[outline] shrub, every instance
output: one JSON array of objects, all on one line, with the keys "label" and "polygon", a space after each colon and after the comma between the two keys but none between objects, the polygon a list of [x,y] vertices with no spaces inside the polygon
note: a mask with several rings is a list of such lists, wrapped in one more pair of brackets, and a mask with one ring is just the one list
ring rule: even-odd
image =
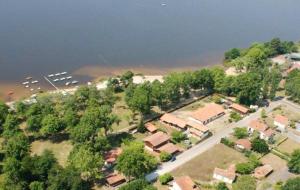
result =
[{"label": "shrub", "polygon": [[237,173],[242,174],[251,174],[254,170],[255,169],[252,163],[251,162],[247,162],[245,163],[240,163],[236,165],[236,169]]},{"label": "shrub", "polygon": [[222,138],[220,142],[223,144],[225,144],[225,145],[230,147],[234,147],[234,142],[233,142],[228,139],[224,137],[225,138]]},{"label": "shrub", "polygon": [[252,143],[252,149],[257,152],[260,153],[268,153],[269,151],[269,147],[265,140],[257,138],[253,140]]},{"label": "shrub", "polygon": [[173,176],[171,174],[167,173],[166,174],[159,176],[159,180],[162,185],[164,185],[173,180]]},{"label": "shrub", "polygon": [[300,174],[300,149],[295,150],[293,153],[292,153],[290,161],[288,163],[289,170],[294,173],[299,174]]},{"label": "shrub", "polygon": [[231,112],[230,115],[230,119],[236,122],[242,119],[241,115],[236,112]]},{"label": "shrub", "polygon": [[174,131],[173,133],[172,131],[171,137],[172,135],[172,140],[177,143],[179,143],[184,140],[186,139],[186,135],[183,133],[179,131]]},{"label": "shrub", "polygon": [[288,179],[286,183],[282,186],[282,190],[299,190],[300,184],[300,177],[298,177],[294,178]]},{"label": "shrub", "polygon": [[229,189],[225,183],[223,182],[222,182],[218,183],[218,185],[216,186],[216,190],[229,190]]},{"label": "shrub", "polygon": [[163,150],[160,154],[160,159],[162,162],[166,162],[170,160],[172,157],[172,155],[164,151]]},{"label": "shrub", "polygon": [[240,139],[244,138],[248,136],[248,133],[246,128],[241,127],[239,128],[234,128],[234,136],[238,138],[239,139]]},{"label": "shrub", "polygon": [[149,185],[148,182],[143,179],[138,179],[133,181],[132,181],[119,188],[119,190],[142,190],[150,188],[151,190],[152,185]]}]

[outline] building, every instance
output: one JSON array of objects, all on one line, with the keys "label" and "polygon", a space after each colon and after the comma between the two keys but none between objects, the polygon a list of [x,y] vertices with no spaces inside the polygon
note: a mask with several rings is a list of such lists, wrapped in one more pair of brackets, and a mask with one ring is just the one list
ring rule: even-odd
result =
[{"label": "building", "polygon": [[188,130],[189,134],[193,135],[194,137],[202,139],[203,138],[204,138],[209,135],[209,128],[205,126],[204,125],[193,121],[189,121],[187,124],[188,126]]},{"label": "building", "polygon": [[114,149],[113,149],[109,151],[104,154],[105,165],[109,166],[115,163],[118,157],[122,152],[122,149],[120,148],[116,148]]},{"label": "building", "polygon": [[145,127],[147,130],[148,131],[151,133],[153,133],[153,134],[157,132],[157,127],[153,124],[150,122],[149,122],[145,124]]},{"label": "building", "polygon": [[114,187],[115,187],[122,184],[126,182],[126,181],[125,177],[121,174],[114,173],[114,174],[109,175],[105,178],[108,185]]},{"label": "building", "polygon": [[177,146],[172,143],[168,143],[166,144],[165,144],[158,148],[157,151],[158,153],[165,152],[169,154],[174,155],[178,154],[184,150],[181,149]]},{"label": "building", "polygon": [[278,56],[271,58],[271,61],[274,63],[281,65],[287,62],[288,60],[288,56],[286,55],[278,55]]},{"label": "building", "polygon": [[187,125],[186,121],[172,114],[168,113],[165,114],[159,119],[163,122],[175,128],[176,129],[183,131],[187,129]]},{"label": "building", "polygon": [[236,178],[236,174],[235,165],[231,165],[227,168],[229,169],[224,169],[216,168],[214,169],[213,178],[224,182],[227,183],[232,184]]},{"label": "building", "polygon": [[267,164],[268,165],[264,165],[256,168],[254,172],[253,176],[258,179],[261,179],[268,176],[271,172],[272,174],[273,169],[272,166],[271,166]]},{"label": "building", "polygon": [[169,143],[170,139],[170,137],[166,134],[160,131],[156,133],[149,136],[145,138],[144,137],[145,148],[148,150],[153,151],[157,151],[159,148],[160,147],[168,143]]},{"label": "building", "polygon": [[205,125],[218,118],[224,115],[225,113],[225,112],[224,108],[220,105],[213,103],[209,104],[206,105],[206,106],[195,111],[192,115],[192,119]]},{"label": "building", "polygon": [[248,108],[243,106],[239,104],[233,103],[234,104],[230,105],[230,108],[236,111],[241,114],[246,115],[248,112],[249,114],[249,109]]},{"label": "building", "polygon": [[248,139],[240,139],[235,142],[236,146],[237,149],[242,150],[251,150],[252,146],[250,140]]},{"label": "building", "polygon": [[184,176],[176,178],[175,179],[172,184],[170,188],[170,190],[199,190],[196,185],[193,181],[189,176]]},{"label": "building", "polygon": [[300,62],[297,62],[295,63],[291,66],[292,67],[287,70],[287,74],[296,69],[299,69],[300,71]]},{"label": "building", "polygon": [[247,129],[249,134],[253,134],[255,131],[259,132],[259,135],[260,139],[263,139],[267,141],[273,138],[273,137],[275,133],[275,132],[264,123],[258,120],[252,120],[249,125]]},{"label": "building", "polygon": [[276,115],[274,119],[274,124],[277,128],[279,130],[283,132],[286,131],[289,124],[289,119],[286,117],[282,115]]}]

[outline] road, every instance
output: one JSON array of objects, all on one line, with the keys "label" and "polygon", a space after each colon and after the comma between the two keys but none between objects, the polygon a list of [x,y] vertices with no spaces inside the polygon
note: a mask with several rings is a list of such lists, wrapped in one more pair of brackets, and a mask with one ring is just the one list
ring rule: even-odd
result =
[{"label": "road", "polygon": [[[149,182],[154,180],[160,175],[170,172],[180,166],[186,163],[197,156],[204,152],[208,150],[220,142],[221,138],[228,136],[233,132],[233,128],[245,126],[247,126],[250,121],[259,117],[260,117],[260,110],[258,110],[258,111],[245,117],[242,120],[238,121],[240,122],[232,123],[222,130],[218,132],[209,138],[189,149],[185,151],[181,154],[177,156],[175,161],[171,162],[164,163],[158,167],[158,169],[151,173],[146,176],[146,178]],[[284,100],[279,100],[281,101],[271,102],[268,108],[265,108],[265,109],[267,113],[272,111],[275,107],[279,106],[283,101]]]}]

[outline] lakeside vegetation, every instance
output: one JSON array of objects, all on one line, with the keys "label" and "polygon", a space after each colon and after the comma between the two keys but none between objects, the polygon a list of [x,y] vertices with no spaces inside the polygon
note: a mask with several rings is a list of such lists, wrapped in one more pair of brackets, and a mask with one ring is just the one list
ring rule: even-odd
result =
[{"label": "lakeside vegetation", "polygon": [[[84,86],[79,88],[74,95],[38,95],[36,103],[26,104],[20,101],[15,104],[15,109],[9,109],[4,103],[0,103],[0,127],[3,140],[2,159],[3,163],[1,189],[64,190],[89,189],[96,183],[102,180],[105,176],[102,170],[104,166],[104,153],[114,147],[123,146],[124,150],[117,162],[116,168],[126,176],[129,180],[142,178],[157,167],[158,161],[151,155],[145,151],[142,144],[128,141],[130,134],[121,135],[113,133],[113,127],[125,122],[123,112],[118,112],[116,106],[120,101],[120,93],[126,104],[118,105],[126,110],[130,109],[127,115],[129,122],[138,119],[135,124],[139,124],[139,130],[143,130],[143,120],[157,114],[153,111],[153,107],[165,110],[176,106],[183,100],[191,97],[192,93],[208,94],[219,93],[228,96],[234,96],[239,103],[247,105],[261,104],[265,99],[274,99],[282,76],[282,71],[280,67],[271,63],[268,58],[279,54],[297,51],[295,44],[291,42],[283,42],[278,39],[274,39],[270,42],[264,43],[256,43],[246,49],[233,49],[225,53],[225,60],[226,64],[233,66],[240,72],[238,76],[227,76],[222,68],[218,67],[200,69],[196,71],[172,73],[164,77],[163,83],[157,80],[152,83],[134,84],[133,79],[134,73],[128,71],[120,77],[109,79],[108,88],[104,90],[97,90],[95,86]],[[55,142],[70,140],[73,147],[64,166],[60,165],[57,159],[51,151],[46,150],[38,156],[30,153],[31,144],[39,140],[49,140]],[[299,83],[300,71],[293,71],[287,76],[286,93],[296,100],[300,100]],[[122,189],[133,189],[139,187],[143,189],[155,189],[143,180],[134,180]],[[185,138],[175,134],[171,136],[176,141],[180,141]],[[295,171],[299,172],[296,157],[291,165],[295,166]],[[243,131],[235,132],[243,137]],[[295,153],[295,157],[300,153]]]}]

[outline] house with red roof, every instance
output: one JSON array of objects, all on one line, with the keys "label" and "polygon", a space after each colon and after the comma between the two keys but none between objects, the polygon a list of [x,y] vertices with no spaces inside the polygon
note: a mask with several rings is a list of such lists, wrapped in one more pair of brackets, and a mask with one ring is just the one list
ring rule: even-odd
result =
[{"label": "house with red roof", "polygon": [[238,139],[235,143],[237,149],[242,150],[251,150],[252,146],[252,145],[249,139]]},{"label": "house with red roof", "polygon": [[230,108],[235,111],[243,115],[247,115],[245,114],[249,113],[249,109],[246,107],[239,104],[234,103],[230,105]]},{"label": "house with red roof", "polygon": [[171,188],[170,186],[170,190],[199,190],[199,189],[193,181],[189,176],[183,176],[181,177],[177,177],[173,182]]},{"label": "house with red roof", "polygon": [[167,113],[163,115],[160,119],[162,122],[168,124],[168,125],[173,127],[178,130],[183,131],[187,129],[187,122],[184,120],[170,113]]},{"label": "house with red roof", "polygon": [[203,125],[203,124],[193,121],[190,121],[187,123],[188,127],[188,133],[193,136],[200,139],[204,138],[209,135],[209,129],[208,127]]},{"label": "house with red roof", "polygon": [[213,178],[224,182],[227,183],[232,184],[236,178],[236,172],[235,165],[231,165],[226,169],[216,168],[214,169]]},{"label": "house with red roof", "polygon": [[264,122],[257,120],[252,120],[248,126],[247,129],[249,134],[253,134],[255,131],[259,132],[259,135],[260,139],[263,139],[267,141],[271,139],[272,139],[275,134],[275,131],[268,127]]},{"label": "house with red roof", "polygon": [[150,122],[149,122],[145,124],[145,127],[148,132],[153,133],[153,134],[157,132],[157,127],[153,124]]},{"label": "house with red roof", "polygon": [[211,103],[195,111],[192,115],[192,119],[201,123],[204,125],[205,125],[218,118],[226,114],[224,108],[220,105],[213,103]]},{"label": "house with red roof", "polygon": [[280,115],[279,114],[275,116],[274,120],[274,124],[277,128],[279,130],[283,132],[287,130],[287,128],[289,125],[289,120],[286,116]]}]

